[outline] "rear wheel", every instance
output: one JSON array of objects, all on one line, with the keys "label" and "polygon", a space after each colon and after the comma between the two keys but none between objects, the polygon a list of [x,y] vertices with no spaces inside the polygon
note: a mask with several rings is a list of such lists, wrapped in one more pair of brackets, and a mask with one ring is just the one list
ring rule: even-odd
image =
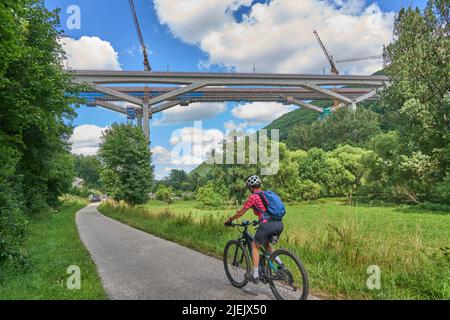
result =
[{"label": "rear wheel", "polygon": [[249,255],[244,246],[244,245],[236,240],[230,240],[226,245],[224,249],[223,259],[225,272],[229,280],[233,286],[238,288],[242,288],[248,284],[248,279],[247,281],[246,274],[250,273],[251,265]]},{"label": "rear wheel", "polygon": [[[278,249],[272,253],[267,264],[267,273],[270,286],[273,293],[278,300],[306,300],[309,293],[308,275],[306,270],[299,258],[289,251],[284,249]],[[281,265],[277,262],[278,258],[282,263]]]}]

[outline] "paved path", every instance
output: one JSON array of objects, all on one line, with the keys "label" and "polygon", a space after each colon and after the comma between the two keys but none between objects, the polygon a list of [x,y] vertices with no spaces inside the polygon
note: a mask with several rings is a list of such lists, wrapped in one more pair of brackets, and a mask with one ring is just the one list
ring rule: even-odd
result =
[{"label": "paved path", "polygon": [[90,205],[77,213],[76,221],[81,239],[89,251],[95,262],[104,287],[110,299],[189,300],[257,300],[274,299],[270,290],[267,286],[249,284],[245,289],[239,289],[232,287],[225,275],[222,261],[200,253],[172,242],[161,239],[106,217],[98,212],[95,205]]}]

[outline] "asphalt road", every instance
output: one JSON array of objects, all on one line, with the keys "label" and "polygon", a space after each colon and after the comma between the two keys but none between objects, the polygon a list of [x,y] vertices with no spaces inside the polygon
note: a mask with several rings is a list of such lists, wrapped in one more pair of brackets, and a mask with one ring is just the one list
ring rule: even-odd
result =
[{"label": "asphalt road", "polygon": [[225,275],[222,261],[195,251],[172,242],[164,240],[128,226],[100,214],[96,209],[96,205],[90,205],[77,213],[76,221],[81,239],[89,251],[95,262],[105,290],[110,299],[159,300],[265,300],[274,298],[268,286],[249,284],[243,289],[234,288],[229,282]]}]

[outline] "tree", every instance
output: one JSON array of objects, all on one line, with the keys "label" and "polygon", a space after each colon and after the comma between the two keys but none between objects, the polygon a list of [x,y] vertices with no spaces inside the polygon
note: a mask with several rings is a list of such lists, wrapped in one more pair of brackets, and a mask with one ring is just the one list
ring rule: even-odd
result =
[{"label": "tree", "polygon": [[308,150],[314,147],[320,148],[326,150],[332,150],[339,145],[348,144],[354,146],[364,146],[372,137],[380,132],[379,115],[363,107],[359,107],[355,112],[347,108],[343,108],[339,109],[324,120],[320,121],[316,121],[310,124],[301,124],[297,126],[288,134],[287,143],[288,147],[292,149],[299,149]]},{"label": "tree", "polygon": [[368,184],[366,193],[387,198],[392,198],[417,203],[429,197],[437,171],[438,165],[437,161],[419,151],[412,153],[409,157],[401,153],[402,149],[400,137],[396,132],[389,132],[373,138],[370,145],[373,151],[368,153],[362,157],[362,163],[369,173],[367,178]]},{"label": "tree", "polygon": [[337,159],[343,166],[347,171],[351,173],[354,177],[350,186],[348,190],[350,195],[354,194],[360,187],[366,183],[367,172],[367,168],[363,166],[362,158],[371,151],[364,149],[347,145],[343,145],[345,146],[340,146],[328,153],[328,157]]},{"label": "tree", "polygon": [[2,56],[0,67],[0,116],[1,130],[9,137],[8,142],[22,154],[17,169],[17,174],[23,177],[23,183],[27,186],[24,190],[24,204],[28,212],[38,211],[46,208],[47,204],[53,204],[59,190],[51,187],[55,180],[54,170],[58,170],[58,158],[69,149],[67,141],[72,129],[67,123],[76,115],[72,104],[79,102],[75,95],[78,91],[71,81],[72,76],[63,69],[62,64],[63,53],[59,40],[59,11],[49,12],[45,7],[44,2],[39,0],[29,0],[15,1],[5,0],[0,9],[2,22],[0,52]]},{"label": "tree", "polygon": [[52,168],[48,175],[48,188],[47,186],[48,193],[47,198],[48,198],[47,202],[53,205],[59,204],[58,196],[67,193],[71,189],[73,181],[74,181],[75,173],[74,158],[68,153],[62,153],[53,159]]},{"label": "tree", "polygon": [[309,150],[306,157],[302,158],[299,163],[299,175],[301,181],[307,181],[308,180],[321,186],[321,196],[350,196],[354,191],[357,178],[352,172],[348,170],[338,158],[332,156],[321,149],[315,148]]},{"label": "tree", "polygon": [[75,166],[76,176],[84,180],[84,184],[87,188],[100,189],[101,187],[100,178],[100,174],[103,168],[101,163],[97,156],[86,156],[80,155],[75,157]]},{"label": "tree", "polygon": [[379,115],[363,107],[360,107],[355,111],[348,108],[340,108],[324,121],[322,127],[322,140],[319,146],[325,150],[332,150],[341,145],[347,144],[354,146],[364,146],[372,137],[380,132]]},{"label": "tree", "polygon": [[438,161],[439,180],[446,179],[446,171],[450,164],[446,154],[450,141],[450,100],[449,96],[450,80],[448,73],[450,66],[449,12],[448,1],[444,0],[430,0],[426,8],[422,13],[419,9],[402,9],[399,13],[394,25],[394,42],[387,46],[385,52],[385,71],[392,83],[382,91],[382,107],[394,114],[395,127],[400,138],[402,153],[409,157],[415,152],[420,152]]},{"label": "tree", "polygon": [[0,264],[10,257],[19,256],[24,233],[24,213],[31,215],[57,203],[58,196],[65,191],[72,180],[73,169],[70,162],[66,162],[69,148],[67,141],[71,133],[70,121],[75,116],[74,107],[78,102],[76,95],[78,88],[71,83],[72,76],[63,69],[63,53],[59,40],[59,14],[57,10],[51,12],[47,10],[43,0],[3,0],[0,6],[0,149],[1,156],[0,177],[0,259]]},{"label": "tree", "polygon": [[132,205],[145,203],[148,199],[148,193],[150,192],[153,179],[153,167],[151,164],[151,153],[148,147],[149,142],[139,128],[130,124],[113,124],[103,135],[100,147],[99,154],[105,166],[105,170],[101,174],[102,182],[107,192],[116,200],[123,200]]},{"label": "tree", "polygon": [[25,233],[25,227],[26,221],[22,210],[20,182],[20,177],[15,176],[16,166],[20,160],[20,153],[16,150],[5,143],[5,136],[0,132],[0,163],[2,164],[0,167],[0,253],[0,280],[1,278],[1,265],[7,261],[21,261],[21,248]]},{"label": "tree", "polygon": [[306,152],[301,150],[294,152],[288,150],[285,144],[280,143],[279,148],[279,169],[276,174],[269,176],[263,177],[263,187],[266,189],[271,189],[277,193],[284,201],[294,201],[302,199],[302,194],[299,189],[300,180],[299,175],[299,166],[298,161],[306,156]]},{"label": "tree", "polygon": [[170,172],[167,182],[173,189],[177,190],[181,190],[182,183],[187,181],[187,175],[185,171],[184,170],[172,169]]},{"label": "tree", "polygon": [[187,181],[183,181],[185,182],[182,182],[181,186],[181,190],[184,191],[193,191],[196,189]]}]

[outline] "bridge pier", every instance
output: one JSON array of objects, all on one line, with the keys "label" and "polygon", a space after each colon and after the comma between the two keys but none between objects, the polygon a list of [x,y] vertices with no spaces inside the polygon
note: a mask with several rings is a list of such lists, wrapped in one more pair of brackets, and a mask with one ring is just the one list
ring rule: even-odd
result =
[{"label": "bridge pier", "polygon": [[138,114],[137,117],[137,126],[142,129],[143,125],[143,118],[141,114]]},{"label": "bridge pier", "polygon": [[144,102],[143,105],[143,127],[144,135],[148,140],[149,138],[149,125],[150,117],[149,106],[148,102]]}]

